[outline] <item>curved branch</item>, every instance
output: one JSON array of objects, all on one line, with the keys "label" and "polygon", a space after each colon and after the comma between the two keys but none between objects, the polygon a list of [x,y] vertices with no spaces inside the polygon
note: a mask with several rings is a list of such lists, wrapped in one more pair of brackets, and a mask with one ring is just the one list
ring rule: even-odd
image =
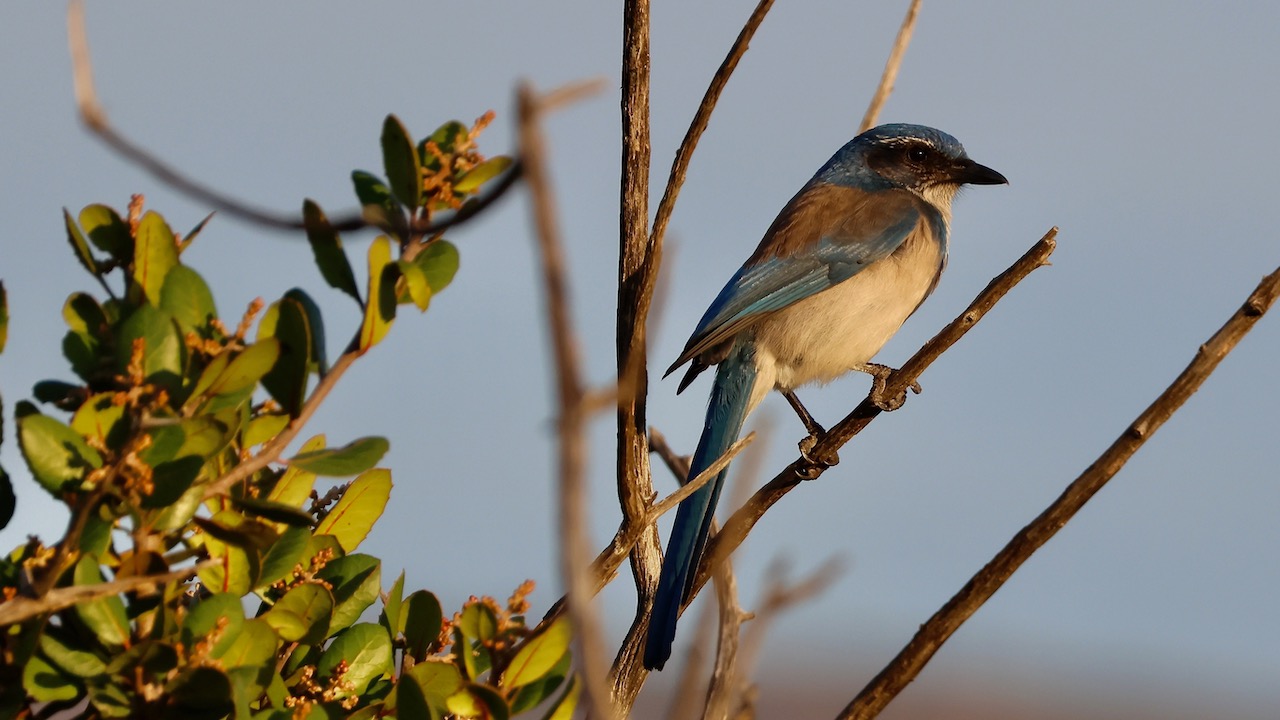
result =
[{"label": "curved branch", "polygon": [[893,90],[904,53],[910,41],[919,12],[920,0],[912,0],[899,31],[883,72],[881,80],[859,127],[859,133],[865,132],[876,124],[880,111]]},{"label": "curved branch", "polygon": [[1070,483],[1061,496],[1024,528],[954,596],[923,625],[908,644],[837,716],[842,719],[863,720],[874,717],[913,680],[948,638],[996,592],[1029,557],[1052,537],[1114,476],[1153,434],[1183,405],[1274,303],[1280,295],[1280,267],[1262,280],[1242,305],[1212,337],[1200,347],[1188,366],[1083,473]]}]

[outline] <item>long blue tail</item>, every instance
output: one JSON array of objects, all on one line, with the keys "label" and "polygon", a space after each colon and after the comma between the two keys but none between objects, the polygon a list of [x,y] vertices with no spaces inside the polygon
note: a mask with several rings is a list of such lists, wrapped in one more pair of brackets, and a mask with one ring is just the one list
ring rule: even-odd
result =
[{"label": "long blue tail", "polygon": [[[702,556],[727,469],[679,505],[666,552],[652,611],[643,664],[649,669],[660,670],[670,656],[680,610],[694,578],[694,572]],[[750,343],[739,343],[717,369],[709,401],[703,433],[692,459],[688,480],[692,480],[717,459],[737,440],[747,414],[750,395],[757,376],[754,350]]]}]

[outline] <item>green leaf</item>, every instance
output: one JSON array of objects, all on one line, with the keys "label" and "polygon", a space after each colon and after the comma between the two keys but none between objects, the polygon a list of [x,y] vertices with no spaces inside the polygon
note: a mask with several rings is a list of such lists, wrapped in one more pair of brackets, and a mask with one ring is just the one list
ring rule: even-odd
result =
[{"label": "green leaf", "polygon": [[215,528],[234,530],[246,524],[242,517],[232,511],[221,511],[209,521],[203,521],[199,518],[194,518],[202,529],[205,548],[214,564],[204,566],[199,573],[200,580],[213,592],[244,595],[256,586],[261,570],[261,556],[258,549],[243,541],[239,544],[232,544],[213,534]]},{"label": "green leaf", "polygon": [[218,317],[213,296],[206,282],[194,269],[181,265],[175,265],[168,273],[164,281],[160,295],[159,307],[169,313],[176,320],[183,333],[196,332],[204,336],[210,321]]},{"label": "green leaf", "polygon": [[294,567],[299,564],[307,567],[309,559],[308,553],[311,537],[310,529],[305,527],[287,527],[281,534],[278,540],[268,548],[263,559],[260,586],[266,586],[292,576]]},{"label": "green leaf", "polygon": [[127,439],[128,425],[124,418],[124,406],[113,403],[114,393],[100,393],[91,397],[81,405],[72,418],[70,427],[85,438],[91,438],[111,449],[119,450]]},{"label": "green leaf", "polygon": [[117,346],[116,372],[127,373],[133,342],[140,339],[143,343],[143,373],[146,380],[165,387],[172,392],[180,387],[186,349],[179,329],[171,315],[163,310],[147,305],[141,305],[121,324]]},{"label": "green leaf", "polygon": [[310,367],[312,363],[311,352],[313,345],[309,319],[300,302],[286,297],[273,304],[272,308],[275,314],[275,323],[270,334],[279,341],[280,353],[275,363],[262,379],[263,386],[292,417],[298,417],[306,397]]},{"label": "green leaf", "polygon": [[452,184],[455,193],[469,194],[475,192],[485,183],[498,176],[512,165],[512,159],[505,156],[495,156],[474,167],[459,179]]},{"label": "green leaf", "polygon": [[422,193],[422,176],[420,163],[412,140],[406,128],[394,114],[389,114],[384,121],[381,137],[384,167],[392,191],[404,206],[412,209],[420,206]]},{"label": "green leaf", "polygon": [[63,307],[62,312],[64,320],[72,331],[96,336],[106,331],[107,323],[106,313],[96,299],[86,293],[78,292],[69,296]]},{"label": "green leaf", "polygon": [[376,601],[380,593],[380,561],[374,557],[362,554],[354,554],[332,560],[317,573],[317,577],[331,584],[335,605],[330,627],[331,632],[348,627],[358,620],[361,614]]},{"label": "green leaf", "polygon": [[17,413],[18,439],[20,448],[34,478],[47,490],[56,496],[64,490],[77,488],[85,479],[89,471],[102,467],[102,456],[86,443],[79,433],[54,418],[40,414],[30,403],[23,402],[18,404]]},{"label": "green leaf", "polygon": [[304,291],[298,288],[293,288],[286,292],[284,297],[300,304],[308,320],[308,324],[312,345],[309,355],[312,365],[308,369],[322,375],[328,372],[328,366],[323,316],[319,307],[313,299]]},{"label": "green leaf", "polygon": [[382,596],[384,607],[379,619],[388,630],[392,637],[396,638],[401,631],[401,613],[403,606],[403,593],[405,574],[403,570],[388,592]]},{"label": "green leaf", "polygon": [[512,715],[516,715],[539,705],[556,693],[558,689],[562,687],[570,673],[571,665],[571,653],[566,652],[558,663],[554,666],[541,678],[517,689],[510,701]]},{"label": "green leaf", "polygon": [[213,381],[207,392],[212,395],[228,395],[252,389],[272,368],[281,354],[281,342],[275,338],[264,338],[251,345],[232,359],[219,377]]},{"label": "green leaf", "polygon": [[274,659],[280,639],[270,623],[260,617],[245,621],[228,646],[217,657],[225,669],[263,665]]},{"label": "green leaf", "polygon": [[103,659],[80,644],[75,636],[65,632],[59,632],[57,628],[48,627],[40,637],[39,642],[40,652],[62,671],[71,676],[81,678],[91,678],[105,672],[107,666]]},{"label": "green leaf", "polygon": [[150,304],[159,307],[161,300],[161,294],[167,275],[178,263],[178,254],[175,238],[172,231],[162,217],[154,211],[147,211],[139,221],[134,256],[133,279],[142,290]]},{"label": "green leaf", "polygon": [[444,123],[430,136],[419,143],[418,149],[422,166],[431,172],[435,172],[441,169],[440,158],[426,150],[428,141],[434,143],[444,155],[449,155],[456,151],[458,140],[469,136],[469,128],[461,122],[455,120]]},{"label": "green leaf", "polygon": [[82,232],[66,208],[63,208],[68,241],[80,262],[88,272],[95,275],[99,272],[97,263]]},{"label": "green leaf", "polygon": [[347,670],[343,678],[350,690],[340,692],[337,697],[345,697],[362,694],[366,687],[375,679],[393,672],[392,641],[385,628],[375,623],[359,623],[339,633],[322,655],[317,666],[317,679],[331,677],[340,662],[346,662]]},{"label": "green leaf", "polygon": [[408,221],[404,209],[392,194],[386,184],[379,178],[369,173],[357,170],[353,172],[352,178],[356,194],[363,208],[364,219],[371,224],[381,228],[402,240],[408,237]]},{"label": "green leaf", "polygon": [[[301,508],[309,497],[314,485],[316,477],[315,473],[304,470],[299,466],[290,465],[269,492],[267,499],[273,501]],[[325,435],[317,435],[307,440],[300,448],[302,454],[323,449],[325,445]]]},{"label": "green leaf", "polygon": [[457,248],[447,240],[437,239],[426,246],[414,259],[414,263],[421,268],[433,294],[438,294],[450,284],[459,268],[460,257]]},{"label": "green leaf", "polygon": [[215,216],[212,211],[201,220],[180,240],[178,249],[180,254],[186,250],[195,240],[210,220]]},{"label": "green leaf", "polygon": [[73,700],[81,696],[83,689],[74,678],[66,674],[42,657],[37,655],[30,659],[22,670],[23,687],[33,700],[42,703]]},{"label": "green leaf", "polygon": [[288,504],[248,497],[232,497],[231,502],[236,508],[265,519],[296,527],[309,528],[314,520],[313,516],[299,508]]},{"label": "green leaf", "polygon": [[563,659],[568,652],[572,637],[570,624],[566,616],[561,616],[540,634],[525,641],[510,662],[503,676],[503,684],[507,687],[519,687],[533,682],[542,678]]},{"label": "green leaf", "polygon": [[368,290],[369,301],[366,305],[364,317],[359,336],[359,349],[361,353],[366,352],[384,338],[395,318],[396,308],[395,283],[398,272],[397,266],[391,262],[391,240],[384,235],[380,235],[371,243],[368,253],[368,267],[369,271]]},{"label": "green leaf", "polygon": [[403,281],[404,291],[398,295],[397,301],[401,303],[412,301],[421,312],[427,310],[431,299],[431,289],[426,275],[416,263],[401,260],[396,262],[399,273]]},{"label": "green leaf", "polygon": [[465,686],[465,680],[456,665],[447,662],[435,661],[426,661],[417,663],[405,672],[422,690],[427,702],[441,714],[447,711],[447,699]]},{"label": "green leaf", "polygon": [[133,718],[134,695],[116,682],[114,678],[103,678],[87,685],[92,706],[98,716],[106,718]]},{"label": "green leaf", "polygon": [[467,687],[451,696],[446,700],[448,709],[455,714],[465,717],[482,717],[488,720],[508,720],[510,712],[503,698],[493,689],[477,683],[471,683]]},{"label": "green leaf", "polygon": [[574,716],[581,691],[581,685],[576,678],[572,678],[565,692],[552,708],[544,715],[543,720],[571,720]]},{"label": "green leaf", "polygon": [[400,630],[405,637],[407,652],[418,662],[424,662],[437,642],[441,631],[443,615],[439,601],[433,593],[425,590],[418,590],[409,595],[404,604],[403,618]]},{"label": "green leaf", "polygon": [[316,583],[304,583],[296,586],[287,591],[262,618],[273,627],[284,641],[305,644],[320,644],[327,636],[334,605],[333,597],[328,589]]},{"label": "green leaf", "polygon": [[491,609],[483,603],[473,602],[464,607],[459,620],[458,626],[468,640],[485,641],[492,639],[497,633],[497,621]]},{"label": "green leaf", "polygon": [[79,222],[90,242],[100,250],[107,253],[113,258],[121,262],[131,261],[133,254],[133,241],[127,225],[112,208],[97,203],[84,207],[79,214]]},{"label": "green leaf", "polygon": [[364,437],[338,448],[304,451],[288,460],[289,465],[319,475],[331,477],[343,477],[358,474],[374,466],[385,454],[389,448],[389,442],[383,437]]},{"label": "green leaf", "polygon": [[332,227],[323,211],[314,201],[306,199],[303,206],[303,223],[318,267],[325,281],[331,286],[349,295],[358,303],[362,303],[353,271],[338,234]]},{"label": "green leaf", "polygon": [[255,416],[250,421],[249,425],[244,429],[241,440],[242,445],[246,448],[251,448],[269,441],[277,436],[289,424],[291,417],[285,414],[268,413]]},{"label": "green leaf", "polygon": [[231,645],[245,622],[244,611],[239,594],[231,593],[218,593],[202,600],[189,611],[183,622],[179,637],[184,646],[191,649],[197,643],[213,640],[213,645],[210,649],[210,654],[215,657],[221,656]]},{"label": "green leaf", "polygon": [[[109,649],[118,649],[124,647],[129,639],[131,631],[130,624],[125,612],[124,604],[118,595],[111,595],[80,603],[75,606],[76,613],[103,646]],[[74,570],[74,580],[76,585],[81,587],[101,584],[103,580],[96,558],[86,555],[81,557]]]},{"label": "green leaf", "polygon": [[384,510],[389,498],[392,485],[390,471],[385,469],[372,469],[365,472],[353,481],[339,501],[316,527],[316,534],[328,534],[337,538],[344,551],[350,553],[362,542]]},{"label": "green leaf", "polygon": [[396,685],[396,714],[397,720],[434,720],[441,716],[431,708],[419,683],[403,677]]}]

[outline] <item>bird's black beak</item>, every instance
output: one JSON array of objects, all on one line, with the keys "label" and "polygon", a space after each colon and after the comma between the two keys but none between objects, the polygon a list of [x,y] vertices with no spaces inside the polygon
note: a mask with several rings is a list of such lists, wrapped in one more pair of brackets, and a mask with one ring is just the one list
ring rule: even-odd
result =
[{"label": "bird's black beak", "polygon": [[951,173],[952,180],[958,184],[991,185],[1008,184],[1007,179],[997,171],[967,158],[954,163]]}]

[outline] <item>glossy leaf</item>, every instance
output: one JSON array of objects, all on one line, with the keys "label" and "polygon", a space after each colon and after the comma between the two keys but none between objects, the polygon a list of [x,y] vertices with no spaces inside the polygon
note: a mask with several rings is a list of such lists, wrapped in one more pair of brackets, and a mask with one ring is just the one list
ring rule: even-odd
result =
[{"label": "glossy leaf", "polygon": [[422,189],[422,177],[421,168],[414,144],[406,128],[394,114],[390,114],[385,119],[381,135],[381,143],[385,171],[392,191],[402,204],[409,208],[416,208],[421,203]]},{"label": "glossy leaf", "polygon": [[330,561],[316,576],[330,583],[335,603],[330,632],[348,627],[358,620],[361,614],[377,600],[381,591],[380,576],[380,561],[374,557],[362,554],[353,554]]},{"label": "glossy leaf", "polygon": [[86,477],[89,472],[102,466],[102,456],[86,443],[79,433],[56,419],[40,414],[31,404],[23,402],[17,406],[17,434],[20,448],[33,476],[46,490],[57,495],[65,489],[77,487]]},{"label": "glossy leaf", "polygon": [[194,269],[181,265],[176,265],[167,272],[160,295],[159,307],[169,313],[177,322],[184,333],[202,331],[208,326],[209,321],[218,318],[213,296],[206,282]]},{"label": "glossy leaf", "polygon": [[[316,474],[297,465],[290,464],[267,496],[268,500],[290,505],[301,508],[310,495],[316,479]],[[325,435],[317,435],[306,441],[301,447],[300,455],[304,455],[321,450],[325,447]]]},{"label": "glossy leaf", "polygon": [[142,290],[150,305],[159,307],[161,300],[161,295],[167,275],[178,263],[178,252],[175,238],[172,231],[162,217],[154,211],[147,211],[138,223],[134,256],[133,279]]},{"label": "glossy leaf", "polygon": [[540,634],[525,641],[510,662],[503,676],[503,684],[508,687],[519,687],[533,682],[542,678],[567,655],[572,638],[571,627],[567,617],[562,615]]},{"label": "glossy leaf", "polygon": [[71,428],[84,437],[93,439],[112,449],[120,449],[127,438],[128,424],[124,418],[124,407],[114,402],[114,393],[98,393],[80,405],[71,420]]},{"label": "glossy leaf", "polygon": [[252,418],[248,426],[244,429],[241,441],[244,448],[251,448],[269,441],[277,436],[289,423],[291,419],[288,415],[272,413],[258,415]]},{"label": "glossy leaf", "polygon": [[389,448],[389,442],[383,437],[363,437],[339,448],[320,449],[302,452],[288,460],[289,465],[318,475],[332,477],[344,477],[360,473],[373,467],[385,454]]},{"label": "glossy leaf", "polygon": [[470,170],[453,184],[455,193],[471,194],[478,190],[481,186],[507,170],[512,164],[512,159],[505,156],[496,156],[481,163]]},{"label": "glossy leaf", "polygon": [[429,705],[442,711],[447,708],[447,699],[463,688],[466,682],[456,665],[450,662],[434,661],[429,660],[417,663],[405,673],[421,688]]},{"label": "glossy leaf", "polygon": [[361,694],[374,679],[393,672],[392,641],[385,628],[373,623],[359,623],[348,628],[337,635],[322,655],[317,666],[317,678],[329,678],[341,661],[347,663],[347,671],[343,678],[349,690],[339,692],[339,697]]},{"label": "glossy leaf", "polygon": [[271,370],[281,353],[281,342],[275,338],[265,338],[254,343],[233,358],[219,377],[213,381],[207,391],[211,395],[229,395],[251,389]]},{"label": "glossy leaf", "polygon": [[457,626],[469,640],[486,641],[492,639],[497,633],[498,624],[493,612],[486,604],[474,602],[464,606]]},{"label": "glossy leaf", "polygon": [[302,305],[298,301],[285,297],[273,304],[275,325],[271,329],[271,335],[279,342],[280,350],[279,357],[269,371],[262,379],[263,386],[292,417],[298,417],[306,397],[310,367],[312,363],[311,353],[313,346],[309,319]]},{"label": "glossy leaf", "polygon": [[537,680],[519,687],[511,697],[510,706],[513,715],[521,713],[541,704],[557,692],[564,684],[571,671],[571,653],[566,652],[558,663],[551,668],[546,674]]},{"label": "glossy leaf", "polygon": [[278,540],[267,549],[263,559],[261,576],[258,586],[266,586],[283,579],[290,578],[296,565],[308,566],[309,560],[308,552],[310,545],[311,533],[308,527],[287,527],[280,535]]},{"label": "glossy leaf", "polygon": [[432,293],[430,285],[426,275],[417,263],[403,261],[397,261],[397,266],[404,291],[398,295],[398,303],[411,302],[421,311],[426,311],[430,303]]},{"label": "glossy leaf", "polygon": [[116,372],[127,373],[133,342],[140,339],[143,343],[143,374],[148,381],[164,386],[172,391],[178,389],[183,373],[183,363],[186,349],[178,327],[169,313],[149,305],[144,305],[137,308],[121,325],[117,345]]},{"label": "glossy leaf", "polygon": [[96,247],[118,261],[127,262],[133,258],[133,239],[126,224],[112,208],[97,203],[84,207],[79,214],[79,223],[91,243]]},{"label": "glossy leaf", "polygon": [[389,498],[392,485],[390,471],[385,469],[373,469],[365,472],[354,480],[338,502],[317,526],[315,532],[334,536],[346,552],[350,553],[362,542],[384,510]]},{"label": "glossy leaf", "polygon": [[98,274],[98,265],[81,230],[69,212],[64,208],[64,218],[68,241],[81,265],[92,274]]},{"label": "glossy leaf", "polygon": [[271,624],[261,617],[245,621],[228,646],[217,655],[223,667],[229,669],[263,665],[274,658],[279,642],[279,638]]},{"label": "glossy leaf", "polygon": [[358,303],[362,303],[353,271],[339,236],[330,224],[324,212],[314,201],[306,199],[303,206],[303,220],[306,233],[318,267],[324,280],[331,286],[349,295]]},{"label": "glossy leaf", "polygon": [[379,236],[371,243],[368,253],[368,301],[366,305],[364,317],[359,336],[359,349],[361,353],[366,352],[384,338],[395,318],[396,308],[395,283],[398,276],[398,267],[391,263],[391,240],[385,236]]},{"label": "glossy leaf", "polygon": [[303,583],[292,588],[282,596],[262,618],[273,627],[282,639],[288,642],[298,642],[302,644],[319,644],[327,637],[329,623],[334,607],[334,601],[331,592],[321,585],[313,583]]},{"label": "glossy leaf", "polygon": [[405,600],[402,615],[403,619],[400,628],[405,638],[407,651],[416,661],[423,662],[432,651],[440,635],[443,618],[442,608],[436,596],[431,591],[419,590],[410,594]]},{"label": "glossy leaf", "polygon": [[[125,612],[125,606],[118,595],[109,595],[74,605],[77,615],[93,633],[101,644],[108,649],[117,649],[123,647],[128,643],[131,631],[130,624]],[[81,557],[76,565],[74,573],[75,584],[82,587],[101,584],[103,580],[96,558],[86,555]]]},{"label": "glossy leaf", "polygon": [[438,294],[450,284],[459,268],[460,258],[457,248],[447,240],[437,239],[426,246],[414,259],[414,263],[421,268],[433,294]]}]

